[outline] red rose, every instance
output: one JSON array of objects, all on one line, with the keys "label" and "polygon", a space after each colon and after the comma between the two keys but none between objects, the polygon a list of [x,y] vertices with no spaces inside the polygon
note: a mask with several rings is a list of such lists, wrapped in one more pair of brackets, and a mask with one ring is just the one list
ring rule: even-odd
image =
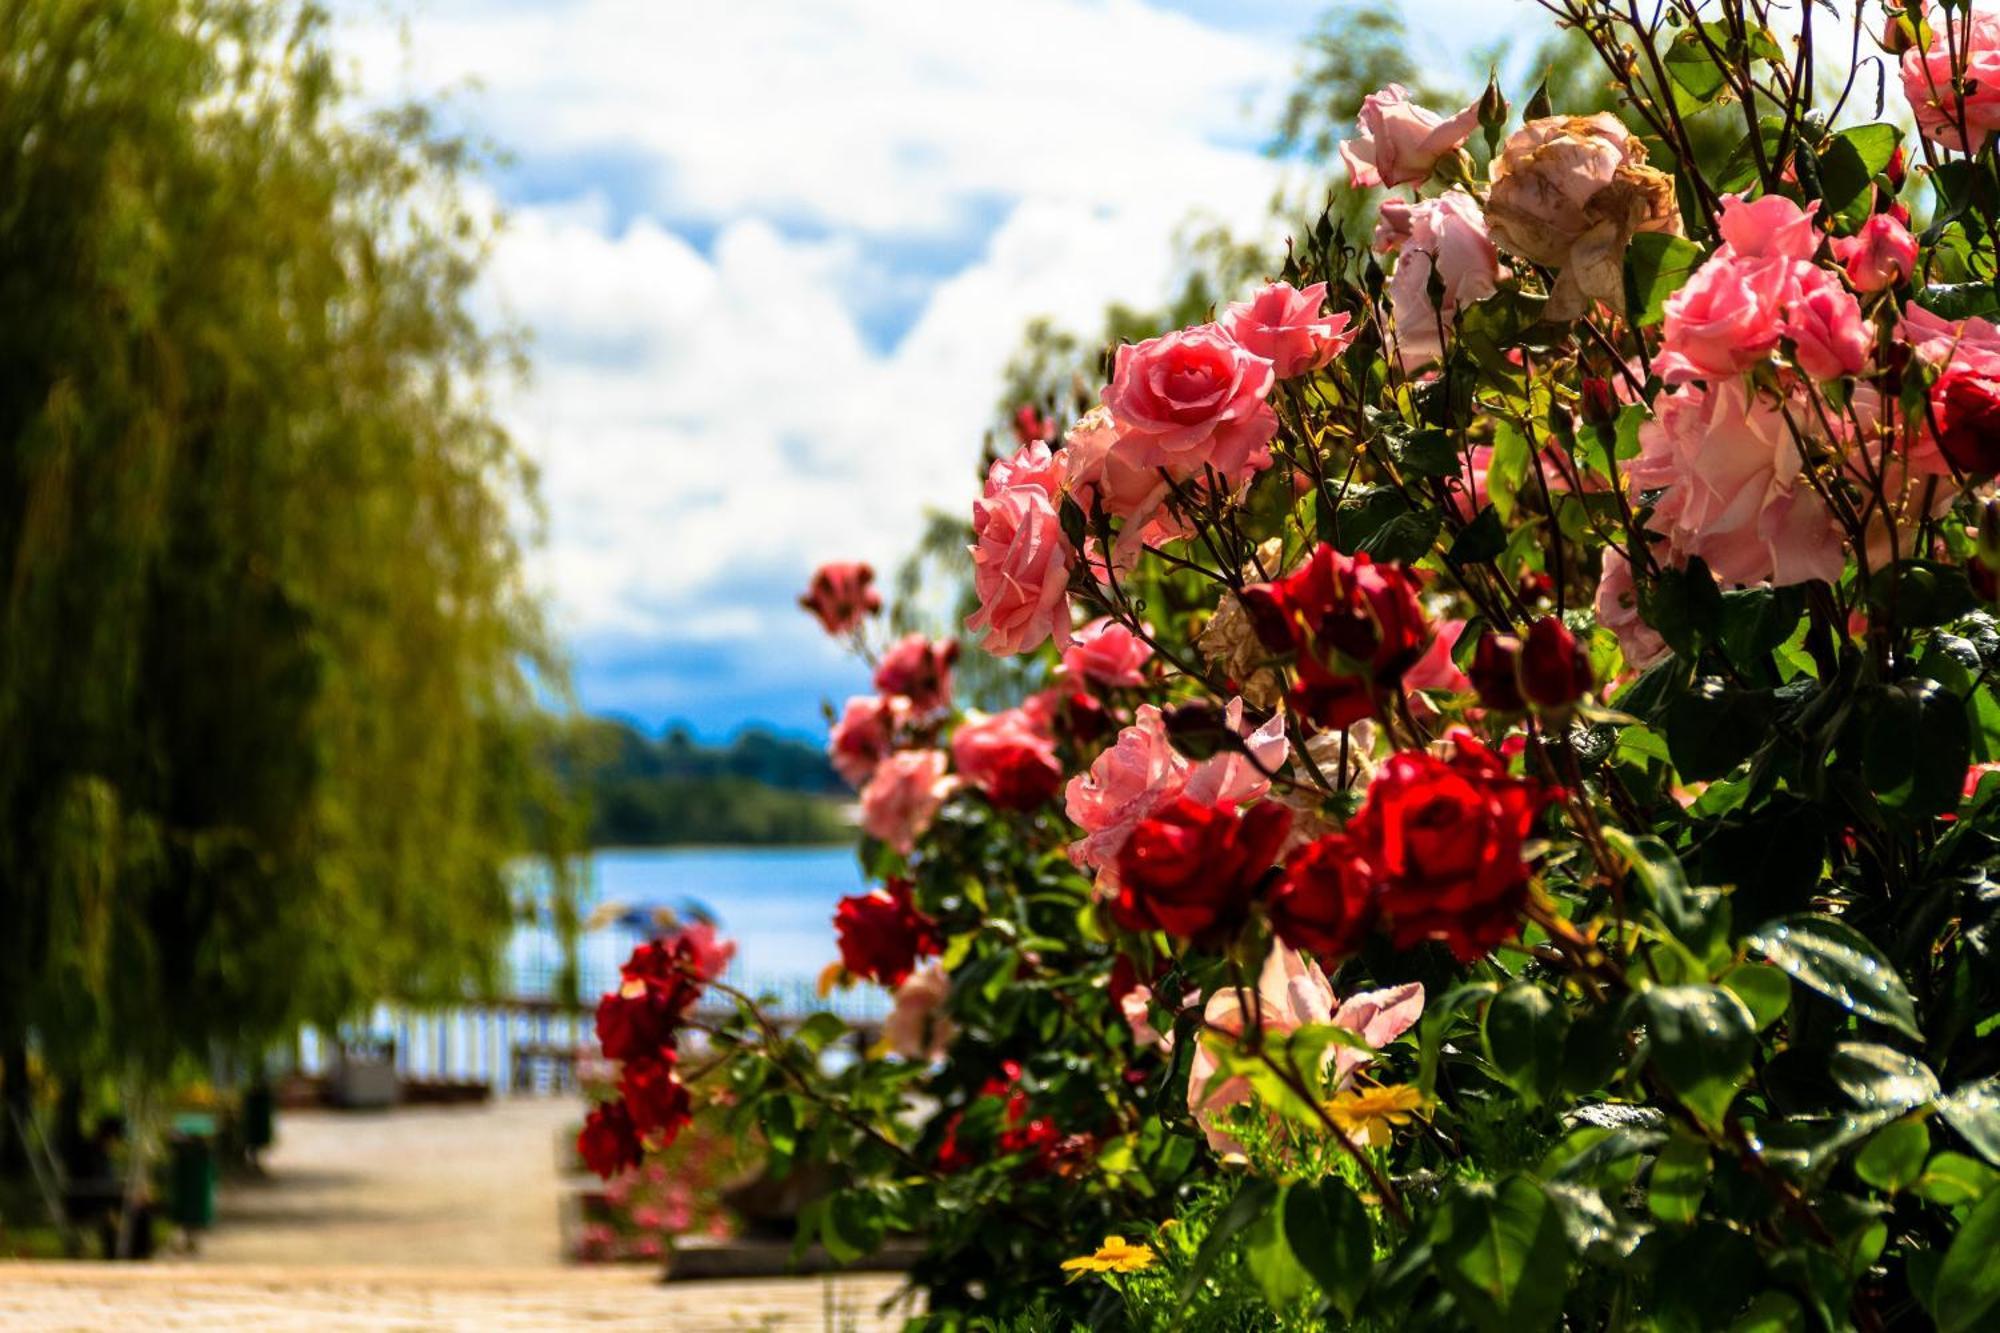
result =
[{"label": "red rose", "polygon": [[1455,751],[1448,760],[1425,753],[1398,753],[1377,770],[1349,833],[1376,880],[1379,911],[1395,945],[1402,949],[1429,938],[1444,941],[1461,961],[1470,961],[1516,933],[1529,882],[1522,849],[1536,818],[1553,795],[1539,783],[1510,776],[1502,759],[1463,730],[1452,733]]},{"label": "red rose", "polygon": [[1240,921],[1247,912],[1260,880],[1269,872],[1290,826],[1290,812],[1277,804],[1257,804],[1239,816],[1230,805],[1208,805],[1183,795],[1137,824],[1119,855],[1115,915],[1129,930],[1160,929],[1178,937],[1192,938]]},{"label": "red rose", "polygon": [[829,634],[842,634],[854,629],[864,617],[880,610],[881,598],[871,587],[874,577],[873,569],[865,562],[823,564],[814,574],[807,591],[799,600],[802,607],[814,615]]},{"label": "red rose", "polygon": [[1336,959],[1352,952],[1373,924],[1375,915],[1374,890],[1368,866],[1361,860],[1351,839],[1332,833],[1292,852],[1268,905],[1273,928],[1286,946],[1313,951],[1324,959]]},{"label": "red rose", "polygon": [[619,1087],[623,1102],[636,1133],[641,1137],[658,1134],[663,1145],[671,1142],[692,1117],[689,1092],[676,1073],[676,1056],[672,1050],[663,1050],[648,1058],[627,1063],[621,1073]]},{"label": "red rose", "polygon": [[954,768],[1002,810],[1028,811],[1048,801],[1062,783],[1063,773],[1055,752],[1053,739],[1027,708],[1013,708],[988,717],[972,717],[960,725],[952,738],[951,751]]},{"label": "red rose", "polygon": [[834,920],[843,965],[849,973],[892,987],[902,984],[920,959],[938,954],[942,948],[935,921],[913,907],[908,882],[893,878],[883,887],[862,895],[844,897],[838,904]]},{"label": "red rose", "polygon": [[607,1180],[623,1171],[636,1167],[642,1159],[642,1147],[639,1135],[623,1101],[599,1103],[590,1111],[577,1139],[577,1151],[589,1170]]},{"label": "red rose", "polygon": [[932,641],[919,634],[912,634],[902,639],[885,653],[878,664],[873,680],[878,691],[885,695],[907,697],[916,712],[925,713],[949,707],[951,695],[951,668],[959,652],[957,641],[947,639]]},{"label": "red rose", "polygon": [[1513,635],[1487,633],[1478,640],[1467,674],[1485,707],[1502,711],[1519,711],[1527,706],[1520,688],[1519,673],[1521,641]]},{"label": "red rose", "polygon": [[1366,553],[1350,557],[1322,544],[1303,567],[1280,581],[1245,589],[1242,598],[1259,633],[1274,650],[1297,652],[1298,706],[1322,728],[1341,729],[1375,714],[1380,696],[1420,659],[1432,636],[1418,599],[1416,580],[1399,564],[1377,564]]},{"label": "red rose", "polygon": [[1521,648],[1519,663],[1520,690],[1530,700],[1543,708],[1556,709],[1575,703],[1592,685],[1592,674],[1587,656],[1572,633],[1558,617],[1548,616],[1533,623]]},{"label": "red rose", "polygon": [[1017,442],[1023,446],[1036,442],[1053,440],[1055,433],[1055,424],[1052,418],[1042,413],[1032,403],[1024,403],[1016,408],[1012,420],[1013,430]]},{"label": "red rose", "polygon": [[1955,467],[1975,477],[1985,477],[2000,472],[2000,381],[1966,369],[1948,370],[1932,387],[1931,398],[1941,450]]}]

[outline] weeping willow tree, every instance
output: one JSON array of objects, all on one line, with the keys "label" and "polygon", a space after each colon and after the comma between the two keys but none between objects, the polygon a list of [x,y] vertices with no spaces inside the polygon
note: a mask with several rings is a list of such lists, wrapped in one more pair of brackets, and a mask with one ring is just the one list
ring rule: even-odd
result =
[{"label": "weeping willow tree", "polygon": [[537,842],[557,850],[571,825],[544,765],[545,700],[560,696],[562,676],[521,578],[517,534],[533,511],[532,476],[489,405],[488,388],[517,368],[516,348],[477,323],[469,303],[491,227],[462,189],[474,155],[418,110],[362,116],[342,98],[318,12],[239,0],[0,0],[0,1042],[17,1102],[28,1048],[57,1076],[159,1079],[217,1052],[255,1052],[303,1022],[336,1023],[381,998],[434,1003],[491,988],[512,912],[508,864]]}]

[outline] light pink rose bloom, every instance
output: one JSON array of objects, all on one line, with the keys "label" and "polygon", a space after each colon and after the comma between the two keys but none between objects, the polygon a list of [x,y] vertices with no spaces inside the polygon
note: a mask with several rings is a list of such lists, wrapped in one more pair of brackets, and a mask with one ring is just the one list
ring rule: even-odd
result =
[{"label": "light pink rose bloom", "polygon": [[1160,545],[1189,534],[1187,529],[1166,506],[1173,490],[1158,468],[1136,462],[1136,456],[1147,452],[1145,444],[1121,448],[1123,433],[1108,409],[1100,406],[1085,414],[1067,433],[1064,453],[1071,494],[1088,517],[1095,505],[1121,524],[1114,546],[1114,564],[1121,576],[1135,566],[1144,544]]},{"label": "light pink rose bloom", "polygon": [[1912,301],[1907,303],[1897,332],[1899,339],[1910,345],[1917,356],[1931,366],[1956,368],[1987,377],[2000,377],[2000,327],[1983,318],[1973,316],[1958,322],[1947,320]]},{"label": "light pink rose bloom", "polygon": [[1153,649],[1131,629],[1109,617],[1102,617],[1075,632],[1062,658],[1062,672],[1070,677],[1116,688],[1136,688],[1146,684],[1143,668],[1153,655]]},{"label": "light pink rose bloom", "polygon": [[1163,1034],[1150,1023],[1150,1010],[1152,995],[1150,987],[1142,984],[1134,987],[1119,999],[1120,1011],[1132,1034],[1136,1045],[1141,1049],[1156,1047],[1169,1053],[1173,1048],[1172,1033]]},{"label": "light pink rose bloom", "polygon": [[1439,160],[1459,150],[1479,124],[1476,102],[1448,119],[1411,102],[1406,88],[1392,84],[1366,98],[1358,116],[1357,134],[1338,145],[1353,185],[1360,188],[1420,184],[1429,178]]},{"label": "light pink rose bloom", "polygon": [[881,760],[891,752],[896,730],[909,719],[910,701],[900,696],[858,696],[848,700],[840,718],[829,731],[828,758],[843,780],[857,789],[866,784]]},{"label": "light pink rose bloom", "polygon": [[1475,445],[1469,450],[1458,476],[1447,479],[1447,501],[1461,521],[1470,522],[1489,501],[1487,476],[1494,449],[1489,445]]},{"label": "light pink rose bloom", "polygon": [[916,840],[927,831],[954,783],[947,773],[947,757],[941,749],[903,750],[885,757],[860,794],[862,830],[905,855],[912,853]]},{"label": "light pink rose bloom", "polygon": [[[1461,307],[1494,295],[1500,276],[1498,253],[1489,236],[1484,216],[1473,196],[1457,187],[1411,208],[1411,236],[1404,245],[1389,283],[1399,356],[1406,368],[1443,356],[1442,329],[1448,329]],[[1433,307],[1429,289],[1434,270],[1442,287],[1443,309]]]},{"label": "light pink rose bloom", "polygon": [[[1231,986],[1211,994],[1203,1010],[1205,1031],[1196,1045],[1190,1068],[1188,1103],[1212,1150],[1222,1155],[1241,1154],[1242,1146],[1217,1125],[1226,1108],[1249,1101],[1253,1095],[1248,1080],[1240,1076],[1220,1078],[1212,1044],[1242,1035],[1249,1026],[1247,1003],[1253,1007],[1264,1033],[1281,1036],[1310,1025],[1331,1023],[1354,1033],[1378,1050],[1408,1031],[1421,1017],[1426,996],[1420,982],[1357,994],[1336,1006],[1336,994],[1319,965],[1297,951],[1275,943],[1261,970],[1255,990],[1247,994]],[[1333,1069],[1333,1092],[1348,1086],[1355,1071],[1373,1058],[1366,1052],[1343,1046],[1329,1049],[1327,1058]]]},{"label": "light pink rose bloom", "polygon": [[1950,482],[1951,469],[1926,421],[1898,412],[1885,418],[1881,393],[1871,384],[1857,384],[1851,400],[1852,424],[1844,416],[1838,420],[1844,436],[1836,442],[1847,459],[1847,470],[1862,494],[1881,494],[1884,504],[1867,506],[1861,515],[1865,532],[1865,550],[1871,569],[1882,569],[1895,561],[1917,555],[1918,534],[1923,520],[1943,518],[1958,497],[1958,487]]},{"label": "light pink rose bloom", "polygon": [[1040,489],[1053,501],[1059,496],[1064,482],[1065,458],[1063,454],[1052,451],[1047,442],[1033,441],[1021,447],[1010,457],[995,460],[989,469],[983,492],[984,498],[992,499],[1002,492],[1017,486],[1032,486]]},{"label": "light pink rose bloom", "polygon": [[1069,847],[1069,854],[1075,864],[1106,870],[1113,867],[1133,828],[1161,806],[1176,798],[1184,787],[1190,763],[1171,746],[1159,707],[1147,703],[1138,707],[1135,723],[1122,729],[1114,743],[1099,755],[1086,772],[1071,779],[1065,792],[1067,817],[1086,833]]},{"label": "light pink rose bloom", "polygon": [[986,632],[982,646],[992,655],[1005,656],[1031,651],[1053,636],[1059,646],[1066,645],[1070,638],[1068,582],[1074,555],[1049,494],[1034,482],[1008,488],[975,502],[972,516],[976,541],[971,550],[979,609],[965,621],[968,629]]},{"label": "light pink rose bloom", "polygon": [[1214,325],[1202,325],[1118,348],[1113,377],[1102,398],[1121,429],[1116,449],[1137,467],[1170,469],[1179,477],[1197,476],[1211,466],[1233,486],[1270,465],[1269,444],[1277,429],[1276,415],[1266,401],[1276,375],[1270,362],[1244,349]]},{"label": "light pink rose bloom", "polygon": [[1873,343],[1872,332],[1854,295],[1828,270],[1801,264],[1795,274],[1795,289],[1787,301],[1782,327],[1783,336],[1793,341],[1797,367],[1816,380],[1830,380],[1859,373],[1867,366]]},{"label": "light pink rose bloom", "polygon": [[1471,690],[1471,682],[1453,661],[1453,651],[1467,624],[1462,619],[1443,619],[1433,622],[1434,630],[1432,641],[1415,664],[1403,674],[1402,683],[1406,689],[1436,690],[1457,693]]},{"label": "light pink rose bloom", "polygon": [[1377,254],[1386,256],[1398,252],[1410,237],[1412,203],[1397,196],[1389,196],[1382,200],[1376,225],[1371,238],[1371,249]]},{"label": "light pink rose bloom", "polygon": [[[1722,584],[1792,584],[1816,579],[1837,580],[1845,563],[1841,534],[1824,502],[1803,477],[1799,446],[1780,408],[1733,377],[1711,386],[1662,395],[1655,404],[1657,416],[1639,430],[1640,455],[1631,462],[1629,474],[1634,489],[1665,488],[1648,525],[1669,539],[1662,557],[1674,565],[1699,556]],[[1791,418],[1804,430],[1814,418],[1802,399],[1791,404]]]},{"label": "light pink rose bloom", "polygon": [[1687,283],[1666,300],[1661,353],[1654,364],[1656,370],[1668,384],[1732,377],[1768,357],[1780,342],[1785,301],[1793,286],[1793,261],[1781,257],[1746,259],[1730,256],[1724,248],[1697,270]]},{"label": "light pink rose bloom", "polygon": [[1716,224],[1726,244],[1717,254],[1739,259],[1781,258],[1810,263],[1818,251],[1821,237],[1815,224],[1819,203],[1803,207],[1781,195],[1771,194],[1749,201],[1739,194],[1724,195]]},{"label": "light pink rose bloom", "polygon": [[1249,300],[1228,305],[1217,323],[1223,332],[1248,351],[1271,362],[1278,379],[1288,379],[1324,368],[1355,340],[1348,313],[1324,314],[1327,284],[1318,282],[1301,291],[1284,282],[1271,282]]},{"label": "light pink rose bloom", "polygon": [[1643,670],[1666,656],[1669,649],[1663,638],[1641,619],[1631,566],[1624,551],[1614,546],[1604,548],[1602,568],[1594,605],[1599,622],[1615,634],[1627,666],[1634,671]]},{"label": "light pink rose bloom", "polygon": [[1914,271],[1918,253],[1917,241],[1904,224],[1889,214],[1872,214],[1853,237],[1835,238],[1830,242],[1836,259],[1842,264],[1849,282],[1859,292],[1872,293],[1888,289],[1906,281]]},{"label": "light pink rose bloom", "polygon": [[896,990],[893,1008],[883,1023],[883,1041],[891,1052],[906,1060],[929,1063],[942,1059],[957,1032],[955,1024],[942,1011],[951,989],[950,979],[940,964],[932,962],[912,973]]},{"label": "light pink rose bloom", "polygon": [[1269,775],[1281,771],[1290,754],[1282,712],[1276,712],[1262,725],[1252,730],[1245,719],[1245,701],[1239,696],[1225,705],[1224,724],[1243,739],[1247,754],[1224,750],[1192,767],[1183,794],[1208,805],[1228,804],[1243,807],[1263,798],[1270,791]]},{"label": "light pink rose bloom", "polygon": [[[1901,68],[1903,87],[1921,135],[1957,152],[1979,151],[2000,127],[2000,15],[1981,11],[1960,19],[1941,12],[1933,15],[1933,36],[1927,48],[1912,48],[1903,54]],[[1959,56],[1960,81],[1955,85],[1953,51]]]}]

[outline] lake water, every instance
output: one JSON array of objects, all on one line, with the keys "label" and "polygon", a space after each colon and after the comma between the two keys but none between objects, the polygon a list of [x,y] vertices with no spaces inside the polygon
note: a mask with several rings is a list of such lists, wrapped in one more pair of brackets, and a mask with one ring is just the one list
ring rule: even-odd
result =
[{"label": "lake water", "polygon": [[[743,990],[772,993],[788,1004],[806,1001],[821,970],[838,956],[831,920],[839,898],[863,890],[864,882],[852,846],[823,847],[615,849],[595,851],[589,858],[582,900],[584,917],[606,904],[640,910],[664,906],[684,915],[704,911],[739,948],[727,979]],[[583,995],[588,999],[614,986],[618,967],[643,936],[630,926],[615,924],[587,932],[580,942]],[[561,957],[553,935],[543,927],[525,925],[517,931],[509,955],[516,988],[529,994],[546,991]],[[852,1000],[870,1005],[857,991]]]}]

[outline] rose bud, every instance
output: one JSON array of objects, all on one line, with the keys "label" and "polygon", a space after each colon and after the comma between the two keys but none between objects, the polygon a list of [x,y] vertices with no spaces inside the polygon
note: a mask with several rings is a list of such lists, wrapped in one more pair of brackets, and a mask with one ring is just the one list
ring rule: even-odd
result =
[{"label": "rose bud", "polygon": [[1984,478],[2000,472],[2000,381],[1963,368],[1947,371],[1932,388],[1930,401],[1937,421],[1940,449],[1955,467],[1975,477]]},{"label": "rose bud", "polygon": [[1601,377],[1587,376],[1582,379],[1580,390],[1580,408],[1583,419],[1593,427],[1607,427],[1615,423],[1619,408],[1610,380]]},{"label": "rose bud", "polygon": [[[1883,174],[1894,192],[1900,192],[1907,180],[1907,163],[1904,147],[1899,143],[1894,149],[1890,158],[1884,169]],[[1903,221],[1907,224],[1907,209]]]},{"label": "rose bud", "polygon": [[1467,674],[1485,707],[1501,711],[1520,711],[1527,706],[1519,685],[1520,640],[1512,635],[1488,633],[1478,641]]},{"label": "rose bud", "polygon": [[1573,704],[1591,687],[1592,677],[1587,657],[1574,636],[1558,617],[1550,616],[1537,621],[1531,627],[1519,655],[1519,674],[1522,691],[1531,701],[1544,708],[1555,709]]}]

